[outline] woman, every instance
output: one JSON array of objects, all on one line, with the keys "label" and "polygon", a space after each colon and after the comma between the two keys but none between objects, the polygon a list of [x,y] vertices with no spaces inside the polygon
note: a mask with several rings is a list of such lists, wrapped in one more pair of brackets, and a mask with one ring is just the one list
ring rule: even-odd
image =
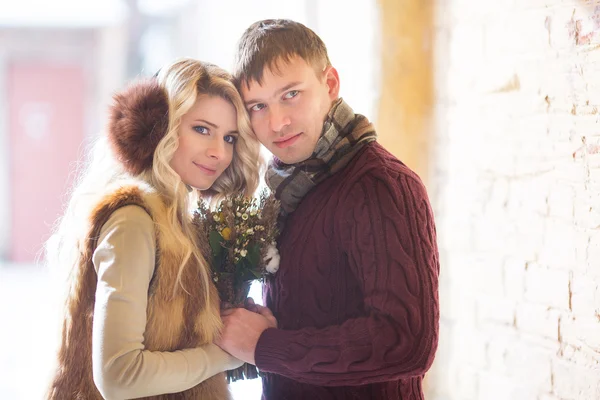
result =
[{"label": "woman", "polygon": [[48,395],[49,399],[102,399],[148,398],[225,399],[230,397],[222,372],[243,364],[213,344],[221,328],[218,295],[210,277],[209,268],[199,249],[205,248],[192,228],[190,210],[199,195],[215,200],[234,193],[253,194],[258,184],[259,170],[259,144],[254,138],[244,106],[229,74],[216,66],[185,58],[163,69],[155,78],[136,83],[115,96],[106,136],[97,147],[91,164],[75,189],[56,233],[46,247],[49,258],[62,266],[72,266],[57,368]]}]

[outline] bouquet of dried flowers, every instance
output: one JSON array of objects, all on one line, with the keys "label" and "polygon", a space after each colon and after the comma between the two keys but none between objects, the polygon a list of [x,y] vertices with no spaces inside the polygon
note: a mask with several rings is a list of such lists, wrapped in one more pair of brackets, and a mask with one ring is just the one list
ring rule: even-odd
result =
[{"label": "bouquet of dried flowers", "polygon": [[[275,273],[279,267],[279,255],[276,244],[278,232],[277,225],[280,203],[265,190],[258,199],[239,196],[228,197],[220,202],[214,209],[210,209],[201,199],[198,203],[198,207],[194,214],[194,222],[199,234],[208,239],[209,249],[204,249],[207,259],[211,263],[213,280],[218,290],[222,304],[228,307],[243,307],[253,280],[263,280],[265,275]],[[259,376],[255,366],[246,363],[242,367],[227,372],[228,382],[244,379],[253,379]]]}]

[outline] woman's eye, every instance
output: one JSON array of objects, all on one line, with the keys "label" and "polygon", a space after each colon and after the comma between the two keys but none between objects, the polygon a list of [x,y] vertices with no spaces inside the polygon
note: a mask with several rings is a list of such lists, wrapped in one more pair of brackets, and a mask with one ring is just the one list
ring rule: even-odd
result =
[{"label": "woman's eye", "polygon": [[257,112],[265,108],[266,106],[264,104],[260,103],[258,104],[256,104],[250,108],[250,111],[255,112]]},{"label": "woman's eye", "polygon": [[206,127],[202,126],[194,126],[193,129],[197,132],[204,135],[207,134],[208,134],[208,129]]},{"label": "woman's eye", "polygon": [[299,93],[299,91],[297,90],[293,90],[289,92],[287,92],[284,96],[284,98],[289,99],[296,97]]},{"label": "woman's eye", "polygon": [[237,141],[237,136],[232,135],[228,135],[224,137],[224,139],[227,143],[231,144],[235,144]]}]

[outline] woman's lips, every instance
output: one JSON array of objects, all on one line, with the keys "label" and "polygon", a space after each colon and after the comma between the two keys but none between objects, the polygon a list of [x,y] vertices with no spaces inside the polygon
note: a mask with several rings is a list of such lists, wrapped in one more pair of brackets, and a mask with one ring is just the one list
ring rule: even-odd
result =
[{"label": "woman's lips", "polygon": [[202,171],[208,175],[215,175],[217,171],[216,168],[209,167],[202,164],[198,164],[194,162],[195,167],[196,166]]}]

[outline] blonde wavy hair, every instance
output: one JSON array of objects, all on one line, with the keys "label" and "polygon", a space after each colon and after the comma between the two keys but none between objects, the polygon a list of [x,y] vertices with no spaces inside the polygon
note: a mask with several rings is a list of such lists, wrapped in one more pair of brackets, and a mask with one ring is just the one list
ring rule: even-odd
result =
[{"label": "blonde wavy hair", "polygon": [[[97,139],[90,154],[90,162],[84,166],[73,188],[64,215],[58,222],[54,233],[45,246],[46,259],[51,268],[60,269],[64,266],[71,266],[71,271],[80,261],[82,247],[89,229],[89,218],[94,208],[109,189],[124,185],[133,178],[141,180],[155,188],[161,195],[167,209],[169,225],[168,230],[175,242],[180,244],[182,251],[177,283],[173,289],[175,295],[179,287],[185,291],[185,284],[181,279],[183,271],[190,259],[194,259],[199,267],[204,287],[205,305],[209,300],[210,268],[195,241],[196,234],[191,223],[191,210],[197,200],[201,198],[214,204],[228,195],[243,194],[251,198],[258,187],[260,174],[264,168],[264,161],[260,155],[260,144],[253,133],[244,104],[234,85],[232,76],[217,66],[192,59],[180,59],[161,69],[155,78],[167,93],[169,105],[168,131],[158,144],[154,153],[152,166],[137,176],[131,176],[119,162],[111,150],[105,134]],[[195,103],[198,96],[203,94],[221,97],[232,104],[236,110],[239,135],[235,145],[231,164],[208,190],[201,192],[187,186],[169,164],[179,144],[179,128],[181,119]]]}]

